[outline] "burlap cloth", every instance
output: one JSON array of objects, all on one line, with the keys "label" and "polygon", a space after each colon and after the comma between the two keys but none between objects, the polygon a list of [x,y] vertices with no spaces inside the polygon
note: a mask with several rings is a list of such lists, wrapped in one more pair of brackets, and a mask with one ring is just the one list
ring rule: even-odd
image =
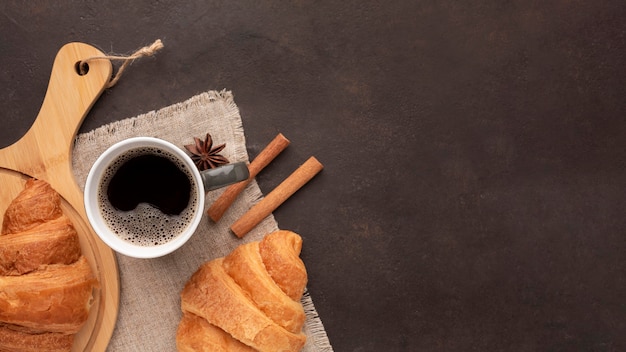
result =
[{"label": "burlap cloth", "polygon": [[[195,234],[182,248],[167,256],[156,259],[137,259],[117,254],[121,290],[119,316],[107,351],[175,351],[175,334],[181,315],[179,294],[185,283],[203,262],[225,255],[242,243],[259,240],[266,234],[278,229],[277,221],[271,215],[241,240],[229,232],[229,226],[263,196],[257,183],[253,180],[217,224],[205,217]],[[209,131],[216,144],[227,143],[222,153],[231,161],[248,161],[243,127],[239,111],[230,92],[207,91],[183,102],[155,111],[109,124],[77,136],[73,154],[73,167],[78,184],[83,187],[89,170],[96,159],[104,150],[116,142],[133,136],[150,136],[165,139],[181,147],[192,142],[193,136],[202,137]],[[302,351],[333,351],[309,293],[305,292],[302,301],[307,317],[304,329],[308,341]],[[207,208],[223,190],[208,192],[206,200]]]}]

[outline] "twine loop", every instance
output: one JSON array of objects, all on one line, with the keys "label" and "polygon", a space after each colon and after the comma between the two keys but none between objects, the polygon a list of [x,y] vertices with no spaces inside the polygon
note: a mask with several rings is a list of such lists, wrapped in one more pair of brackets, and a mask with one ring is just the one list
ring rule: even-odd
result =
[{"label": "twine loop", "polygon": [[136,59],[143,57],[149,57],[154,55],[158,51],[164,47],[164,46],[160,39],[157,39],[156,41],[148,46],[145,46],[137,50],[132,54],[128,56],[108,55],[90,57],[80,61],[78,66],[80,75],[85,75],[88,71],[88,63],[92,61],[105,59],[110,60],[119,60],[123,62],[115,75],[107,85],[106,88],[111,88],[118,82],[125,69]]}]

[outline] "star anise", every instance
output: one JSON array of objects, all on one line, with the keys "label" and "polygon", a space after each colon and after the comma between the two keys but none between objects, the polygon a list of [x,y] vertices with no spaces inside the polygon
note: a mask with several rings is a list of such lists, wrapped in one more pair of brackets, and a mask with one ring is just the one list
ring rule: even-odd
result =
[{"label": "star anise", "polygon": [[225,148],[225,144],[222,144],[213,148],[213,142],[209,133],[207,133],[204,142],[195,136],[194,139],[195,143],[183,146],[191,153],[192,159],[200,171],[217,167],[221,165],[229,163],[229,160],[225,157],[218,154]]}]

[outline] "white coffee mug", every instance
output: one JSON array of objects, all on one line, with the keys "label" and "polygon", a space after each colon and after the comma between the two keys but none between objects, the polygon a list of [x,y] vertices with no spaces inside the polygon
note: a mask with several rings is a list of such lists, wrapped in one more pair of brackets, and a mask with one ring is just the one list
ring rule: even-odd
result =
[{"label": "white coffee mug", "polygon": [[[200,172],[190,157],[180,148],[171,143],[161,139],[149,137],[135,137],[118,142],[106,150],[95,162],[87,176],[84,193],[84,201],[87,217],[96,234],[110,247],[118,253],[137,258],[154,258],[168,254],[181,247],[193,235],[201,220],[204,211],[205,195],[207,191],[245,180],[249,177],[249,172],[246,164],[242,162],[230,164]],[[111,194],[112,183],[119,184],[120,179],[125,187]],[[169,170],[177,176],[176,181],[161,175],[168,173],[160,170]],[[187,203],[173,210],[168,208],[170,204],[183,202],[187,198]],[[181,192],[178,182],[186,175],[188,184],[183,181]],[[118,202],[114,205],[112,199],[128,200],[127,204]],[[139,159],[151,161],[147,164],[140,164]],[[157,159],[161,164],[150,164]]]}]

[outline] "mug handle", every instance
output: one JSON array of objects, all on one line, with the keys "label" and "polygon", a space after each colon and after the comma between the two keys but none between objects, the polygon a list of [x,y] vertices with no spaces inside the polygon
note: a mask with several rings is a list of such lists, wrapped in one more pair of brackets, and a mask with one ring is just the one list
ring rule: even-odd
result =
[{"label": "mug handle", "polygon": [[200,173],[203,183],[205,191],[209,191],[224,187],[234,183],[240,182],[248,179],[250,175],[247,165],[244,161],[225,165],[216,168],[200,171]]}]

